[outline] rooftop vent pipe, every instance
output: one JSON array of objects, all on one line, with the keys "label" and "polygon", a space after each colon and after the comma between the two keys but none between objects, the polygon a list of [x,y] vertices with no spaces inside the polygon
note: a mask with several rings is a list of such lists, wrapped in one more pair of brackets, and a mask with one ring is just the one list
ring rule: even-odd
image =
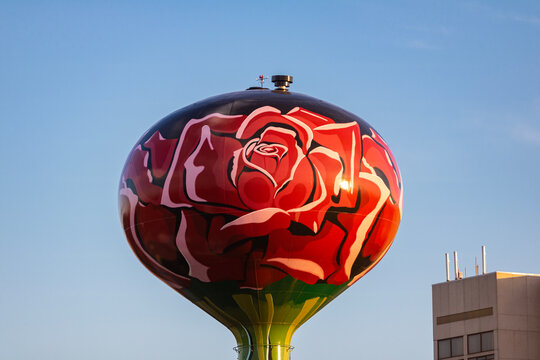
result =
[{"label": "rooftop vent pipe", "polygon": [[486,268],[486,251],[485,246],[483,246],[481,247],[482,251],[482,273],[483,275],[487,273]]},{"label": "rooftop vent pipe", "polygon": [[449,254],[447,253],[445,253],[446,269],[446,281],[450,281],[451,280],[450,269],[450,263]]},{"label": "rooftop vent pipe", "polygon": [[458,257],[457,253],[458,252],[454,251],[454,264],[455,280],[458,280],[460,278],[459,274]]}]

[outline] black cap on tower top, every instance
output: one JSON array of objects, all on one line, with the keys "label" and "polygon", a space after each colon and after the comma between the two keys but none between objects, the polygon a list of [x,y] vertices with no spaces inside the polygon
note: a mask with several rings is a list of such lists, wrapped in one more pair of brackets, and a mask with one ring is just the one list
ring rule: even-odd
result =
[{"label": "black cap on tower top", "polygon": [[277,90],[281,90],[288,91],[287,87],[288,87],[290,83],[293,83],[293,77],[288,75],[273,75],[271,79],[271,80],[274,84],[275,85]]}]

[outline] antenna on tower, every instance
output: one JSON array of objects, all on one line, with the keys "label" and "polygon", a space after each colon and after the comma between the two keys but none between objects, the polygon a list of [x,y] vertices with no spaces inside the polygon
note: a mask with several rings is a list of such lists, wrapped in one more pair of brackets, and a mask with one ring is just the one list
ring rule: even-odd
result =
[{"label": "antenna on tower", "polygon": [[260,83],[260,87],[264,87],[264,81],[269,78],[263,75],[259,75],[257,81]]}]

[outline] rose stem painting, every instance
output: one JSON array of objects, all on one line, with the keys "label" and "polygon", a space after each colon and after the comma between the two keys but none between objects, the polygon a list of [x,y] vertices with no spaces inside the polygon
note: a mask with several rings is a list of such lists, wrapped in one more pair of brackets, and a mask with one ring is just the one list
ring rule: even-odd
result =
[{"label": "rose stem painting", "polygon": [[258,87],[212,97],[175,111],[152,126],[136,143],[129,155],[122,173],[119,190],[120,215],[128,242],[139,260],[161,280],[230,329],[236,339],[239,360],[289,359],[292,334],[306,321],[375,266],[388,250],[396,234],[402,214],[402,181],[396,162],[385,141],[367,122],[341,108],[312,97],[288,91],[292,76],[279,75],[271,77],[276,89]]}]

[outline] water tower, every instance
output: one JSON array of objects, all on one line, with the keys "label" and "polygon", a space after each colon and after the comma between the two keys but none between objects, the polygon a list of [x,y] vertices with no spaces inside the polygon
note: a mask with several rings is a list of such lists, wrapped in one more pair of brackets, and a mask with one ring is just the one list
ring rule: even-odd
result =
[{"label": "water tower", "polygon": [[119,198],[121,219],[129,244],[140,261],[160,279],[231,330],[236,339],[239,360],[289,359],[291,338],[296,329],[375,266],[388,250],[398,229],[402,210],[402,182],[396,162],[386,143],[373,127],[352,113],[313,97],[288,91],[292,76],[277,75],[272,77],[276,89],[258,87],[208,98],[173,112],[152,126],[136,143],[128,157],[120,181]]}]

